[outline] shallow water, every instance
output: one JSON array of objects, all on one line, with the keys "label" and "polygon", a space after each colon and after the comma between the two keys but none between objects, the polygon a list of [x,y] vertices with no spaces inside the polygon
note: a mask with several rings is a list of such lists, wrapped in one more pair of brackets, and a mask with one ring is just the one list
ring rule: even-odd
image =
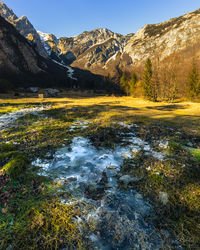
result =
[{"label": "shallow water", "polygon": [[71,192],[73,196],[73,200],[63,200],[66,204],[77,200],[81,200],[90,205],[90,209],[85,218],[79,218],[79,220],[90,220],[91,218],[96,221],[97,227],[96,231],[92,234],[88,236],[91,242],[88,249],[162,249],[164,242],[159,234],[155,229],[152,223],[152,219],[154,216],[153,208],[148,199],[143,199],[142,195],[131,189],[125,191],[118,188],[119,179],[122,175],[120,172],[120,166],[123,162],[125,158],[134,158],[134,153],[142,149],[148,154],[150,154],[161,159],[164,158],[162,154],[151,149],[150,145],[135,136],[133,132],[129,137],[123,139],[129,141],[130,145],[125,147],[117,146],[115,150],[103,149],[96,149],[87,138],[79,137],[74,137],[72,144],[57,151],[52,160],[43,160],[37,159],[32,165],[42,166],[41,174],[47,175],[63,183],[65,188]]}]

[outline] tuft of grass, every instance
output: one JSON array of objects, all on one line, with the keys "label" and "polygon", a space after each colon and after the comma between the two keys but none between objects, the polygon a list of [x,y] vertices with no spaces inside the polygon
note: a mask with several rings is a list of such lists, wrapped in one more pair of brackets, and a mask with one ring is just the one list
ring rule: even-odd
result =
[{"label": "tuft of grass", "polygon": [[24,175],[27,168],[29,162],[28,158],[22,155],[18,155],[16,156],[6,164],[5,164],[1,170],[2,173],[8,175],[12,178],[20,178],[20,176]]},{"label": "tuft of grass", "polygon": [[194,148],[190,150],[190,152],[194,158],[195,161],[199,164],[200,164],[200,149],[196,149]]}]

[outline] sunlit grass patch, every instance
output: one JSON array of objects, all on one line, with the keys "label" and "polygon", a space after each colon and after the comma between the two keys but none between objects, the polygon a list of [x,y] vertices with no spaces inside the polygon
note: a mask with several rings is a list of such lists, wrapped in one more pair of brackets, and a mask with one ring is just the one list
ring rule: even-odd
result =
[{"label": "sunlit grass patch", "polygon": [[199,165],[200,163],[200,149],[196,149],[194,148],[190,150],[190,152],[193,156],[195,160]]}]

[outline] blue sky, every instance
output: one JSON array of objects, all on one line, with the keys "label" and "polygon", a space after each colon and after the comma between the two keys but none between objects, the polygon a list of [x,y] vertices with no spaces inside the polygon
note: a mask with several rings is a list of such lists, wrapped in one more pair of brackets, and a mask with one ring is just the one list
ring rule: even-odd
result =
[{"label": "blue sky", "polygon": [[89,31],[96,28],[107,28],[122,34],[135,33],[140,28],[149,23],[156,23],[168,20],[169,19],[200,8],[200,0],[120,0],[44,0],[4,0],[8,7],[12,8],[15,13],[19,16],[26,15],[37,30],[54,34],[59,37],[62,36],[73,36],[81,33],[86,30]]}]

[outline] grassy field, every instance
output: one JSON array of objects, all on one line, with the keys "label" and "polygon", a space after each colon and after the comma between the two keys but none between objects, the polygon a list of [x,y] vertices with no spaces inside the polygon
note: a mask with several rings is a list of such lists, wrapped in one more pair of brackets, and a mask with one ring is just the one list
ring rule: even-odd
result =
[{"label": "grassy field", "polygon": [[[82,136],[90,138],[95,147],[104,147],[113,148],[121,141],[120,132],[128,134],[129,130],[124,124],[135,124],[135,134],[140,138],[148,142],[152,147],[166,154],[164,161],[145,156],[142,150],[131,159],[124,161],[121,172],[134,176],[139,175],[143,177],[141,181],[131,188],[137,189],[152,200],[157,216],[155,223],[158,230],[164,227],[188,249],[197,249],[200,245],[200,181],[200,104],[188,102],[167,103],[159,102],[155,103],[129,97],[91,97],[82,95],[76,98],[72,92],[68,98],[50,98],[46,99],[30,98],[6,99],[4,95],[0,101],[0,114],[10,113],[20,109],[40,105],[49,105],[49,109],[38,114],[29,114],[18,119],[12,127],[3,131],[0,136],[0,167],[1,171],[0,180],[0,249],[5,249],[11,245],[16,249],[25,249],[28,245],[30,249],[37,249],[42,246],[46,250],[51,245],[56,249],[71,243],[76,248],[84,249],[82,235],[79,235],[76,223],[73,223],[73,217],[80,213],[76,206],[65,206],[61,204],[59,194],[54,195],[58,185],[46,177],[38,177],[36,168],[29,164],[38,157],[43,158],[47,152],[55,153],[56,149],[70,144],[74,136]],[[72,131],[70,129],[75,122],[90,122],[87,130],[79,127]],[[169,143],[163,148],[158,146],[157,141]],[[167,202],[162,202],[161,195],[167,193]],[[59,216],[59,223],[55,225],[56,218],[55,213]],[[93,225],[87,225],[88,230],[92,230]],[[50,212],[49,207],[53,207]],[[68,218],[67,223],[64,218]]]}]

